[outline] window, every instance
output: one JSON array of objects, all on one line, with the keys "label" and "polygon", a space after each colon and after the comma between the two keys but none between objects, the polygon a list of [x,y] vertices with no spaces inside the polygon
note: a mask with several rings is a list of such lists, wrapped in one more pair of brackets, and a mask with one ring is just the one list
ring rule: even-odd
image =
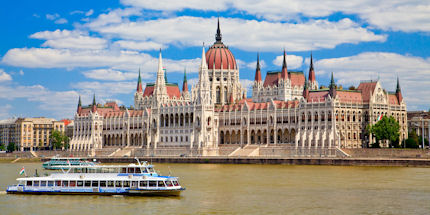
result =
[{"label": "window", "polygon": [[26,185],[28,186],[32,186],[33,185],[32,181],[27,181]]},{"label": "window", "polygon": [[77,181],[77,186],[79,187],[83,187],[84,184],[83,181]]},{"label": "window", "polygon": [[130,181],[123,181],[123,187],[130,187]]},{"label": "window", "polygon": [[106,181],[100,181],[100,187],[106,187]]},{"label": "window", "polygon": [[34,181],[33,186],[39,186],[39,181]]},{"label": "window", "polygon": [[174,180],[176,181],[173,181],[174,186],[179,186],[179,185],[178,181]]},{"label": "window", "polygon": [[149,187],[156,187],[156,183],[157,185],[156,181],[149,181]]},{"label": "window", "polygon": [[98,187],[98,181],[92,181],[92,187]]},{"label": "window", "polygon": [[119,187],[118,188],[122,187],[122,185],[121,181],[115,181],[115,187]]},{"label": "window", "polygon": [[40,187],[41,186],[45,187],[46,185],[46,181],[41,181]]},{"label": "window", "polygon": [[61,181],[55,181],[55,186],[61,186]]},{"label": "window", "polygon": [[107,184],[108,187],[114,187],[114,181],[108,181]]},{"label": "window", "polygon": [[91,181],[85,181],[85,187],[91,187]]},{"label": "window", "polygon": [[62,186],[64,187],[68,187],[68,181],[62,181]]},{"label": "window", "polygon": [[165,186],[163,181],[158,181],[158,187],[164,187]]},{"label": "window", "polygon": [[75,187],[76,185],[76,181],[70,181],[70,187]]},{"label": "window", "polygon": [[172,182],[170,181],[166,181],[166,185],[169,187],[173,186]]},{"label": "window", "polygon": [[140,185],[138,186],[143,187],[147,187],[148,183],[148,181],[140,181]]},{"label": "window", "polygon": [[48,181],[48,187],[50,187],[54,186],[54,181]]}]

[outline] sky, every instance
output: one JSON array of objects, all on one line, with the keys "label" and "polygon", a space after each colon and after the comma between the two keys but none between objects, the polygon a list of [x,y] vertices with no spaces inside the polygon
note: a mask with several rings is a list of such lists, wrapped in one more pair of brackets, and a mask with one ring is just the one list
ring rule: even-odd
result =
[{"label": "sky", "polygon": [[84,105],[90,104],[95,93],[98,104],[113,100],[124,106],[132,106],[139,68],[144,83],[154,82],[157,69],[158,52],[161,48],[168,81],[182,85],[183,73],[186,69],[190,86],[196,82],[203,43],[207,49],[215,41],[216,25],[219,16],[223,41],[233,53],[239,66],[241,83],[247,88],[250,97],[255,71],[257,53],[260,53],[263,80],[267,71],[280,70],[283,50],[287,52],[287,69],[308,72],[311,51],[318,84],[327,86],[332,72],[337,83],[345,87],[354,86],[365,80],[379,80],[386,90],[395,91],[398,76],[408,110],[429,110],[430,103],[430,0],[351,0],[347,1],[327,0],[323,3],[318,0],[221,0],[215,1],[189,0],[75,0],[71,1],[45,0],[16,0],[3,2],[0,12],[0,105],[0,119],[15,117],[52,117],[58,119],[73,118],[80,95]]}]

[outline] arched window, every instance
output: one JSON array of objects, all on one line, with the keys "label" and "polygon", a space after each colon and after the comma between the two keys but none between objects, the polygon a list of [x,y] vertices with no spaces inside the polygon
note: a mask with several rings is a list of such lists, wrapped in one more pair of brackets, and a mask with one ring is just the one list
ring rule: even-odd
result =
[{"label": "arched window", "polygon": [[223,94],[224,98],[224,103],[227,103],[228,102],[227,91],[227,87],[225,87],[224,90],[224,96]]},{"label": "arched window", "polygon": [[216,89],[216,103],[221,103],[221,100],[220,89],[218,86]]}]

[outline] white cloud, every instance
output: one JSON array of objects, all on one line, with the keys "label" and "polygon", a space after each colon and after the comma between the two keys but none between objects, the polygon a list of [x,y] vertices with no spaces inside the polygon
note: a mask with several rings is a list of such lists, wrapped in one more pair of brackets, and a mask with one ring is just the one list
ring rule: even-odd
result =
[{"label": "white cloud", "polygon": [[116,82],[101,82],[96,81],[92,82],[82,82],[72,83],[71,86],[72,88],[77,89],[85,94],[87,94],[92,95],[94,92],[98,97],[108,98],[118,94],[129,94],[133,93],[136,89],[136,82],[134,81]]},{"label": "white cloud", "polygon": [[[247,51],[277,51],[284,47],[288,50],[293,51],[301,51],[313,49],[332,48],[340,44],[347,43],[354,43],[376,41],[382,42],[386,40],[386,35],[377,35],[358,25],[358,24],[347,18],[334,22],[326,20],[312,20],[302,23],[277,23],[265,21],[247,20],[236,18],[226,18],[221,20],[221,30],[224,36],[223,39],[227,45]],[[200,46],[203,41],[208,42],[214,42],[213,34],[216,24],[216,18],[207,18],[183,16],[172,18],[133,22],[127,21],[114,24],[102,25],[91,23],[87,24],[92,30],[111,37],[117,37],[121,39],[151,41],[161,44],[171,44],[179,46]]]},{"label": "white cloud", "polygon": [[21,69],[19,72],[19,73],[22,77],[24,75],[24,71]]},{"label": "white cloud", "polygon": [[95,10],[91,9],[85,13],[85,16],[90,16],[95,12],[93,11]]},{"label": "white cloud", "polygon": [[315,69],[317,77],[323,75],[328,78],[331,72],[334,72],[334,77],[337,82],[345,86],[354,85],[358,85],[361,80],[367,80],[371,79],[375,80],[379,77],[382,84],[388,91],[394,91],[396,86],[396,77],[399,76],[402,92],[409,109],[428,108],[428,101],[430,101],[430,95],[427,88],[430,86],[430,80],[428,76],[430,73],[430,58],[426,59],[419,57],[401,55],[396,53],[376,52],[366,52],[354,56],[338,58],[324,59],[320,60],[315,63]]},{"label": "white cloud", "polygon": [[[286,60],[287,64],[287,68],[290,69],[296,69],[301,67],[303,63],[303,57],[294,55],[289,55],[287,54]],[[283,55],[279,55],[281,56],[277,56],[273,61],[273,64],[278,66],[282,66],[283,62]]]},{"label": "white cloud", "polygon": [[281,20],[300,19],[300,16],[313,17],[325,17],[337,12],[341,12],[347,14],[356,14],[364,20],[374,26],[385,30],[418,31],[430,31],[430,2],[418,0],[407,1],[399,0],[383,0],[379,1],[369,0],[351,0],[347,1],[327,0],[322,3],[318,0],[310,0],[306,1],[298,0],[281,1],[275,0],[258,1],[250,0],[218,0],[216,5],[209,1],[202,1],[196,0],[186,1],[166,0],[161,2],[157,0],[122,0],[121,2],[126,5],[148,9],[168,11],[180,11],[186,9],[191,9],[207,11],[224,11],[229,9],[233,9],[240,12],[244,11],[246,13],[270,20]]},{"label": "white cloud", "polygon": [[253,80],[245,79],[240,79],[240,84],[241,82],[242,87],[246,89],[247,93],[251,92],[252,94],[252,87],[254,83],[254,81]]},{"label": "white cloud", "polygon": [[10,110],[12,109],[12,105],[8,104],[4,104],[3,104],[1,109],[0,107],[0,119],[11,118],[12,116],[10,114]]},{"label": "white cloud", "polygon": [[101,38],[93,37],[87,35],[83,32],[64,30],[60,30],[58,29],[54,31],[44,31],[35,33],[29,36],[32,38],[46,40],[42,45],[44,47],[61,48],[80,49],[102,49],[107,47],[107,41]]},{"label": "white cloud", "polygon": [[12,77],[7,73],[3,71],[5,70],[1,69],[0,69],[0,82],[9,81],[13,80],[12,79]]},{"label": "white cloud", "polygon": [[135,15],[141,15],[141,13],[140,9],[134,8],[127,8],[123,9],[116,9],[111,11],[106,14],[101,14],[95,19],[86,25],[87,26],[91,28],[96,28],[100,26],[104,26],[112,24],[125,22],[129,21],[123,17],[127,17]]},{"label": "white cloud", "polygon": [[57,19],[54,23],[57,24],[64,24],[68,23],[68,20],[64,18],[59,18],[61,19]]},{"label": "white cloud", "polygon": [[[138,72],[123,72],[111,69],[94,69],[96,70],[92,70],[83,72],[84,76],[88,78],[99,80],[119,81],[130,80],[137,80],[138,74]],[[151,77],[145,73],[143,74],[146,75],[141,78],[145,79]]]},{"label": "white cloud", "polygon": [[50,20],[54,20],[60,17],[61,16],[57,13],[55,14],[46,14],[46,19]]},{"label": "white cloud", "polygon": [[113,43],[114,47],[116,45],[120,47],[121,48],[131,50],[157,50],[161,48],[162,49],[166,48],[166,46],[162,44],[150,41],[144,41],[144,42],[125,40],[121,40]]}]

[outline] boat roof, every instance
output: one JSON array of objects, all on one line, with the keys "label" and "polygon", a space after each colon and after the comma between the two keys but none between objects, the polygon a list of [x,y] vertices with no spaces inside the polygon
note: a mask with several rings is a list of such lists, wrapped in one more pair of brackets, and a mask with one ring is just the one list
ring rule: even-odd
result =
[{"label": "boat roof", "polygon": [[28,180],[37,181],[42,181],[47,180],[45,181],[60,180],[75,180],[79,181],[92,180],[104,180],[108,181],[129,180],[135,180],[144,179],[149,180],[178,179],[178,177],[170,176],[152,176],[148,174],[128,174],[120,175],[116,173],[95,173],[97,174],[91,173],[87,174],[77,173],[54,173],[48,176],[32,177],[18,178],[15,180],[22,181],[30,181]]},{"label": "boat roof", "polygon": [[61,159],[70,160],[85,159],[85,160],[88,158],[76,157],[59,157],[53,156],[55,157],[51,157],[51,159]]},{"label": "boat roof", "polygon": [[58,168],[68,169],[79,168],[114,168],[131,167],[152,167],[153,169],[153,165],[149,164],[146,163],[148,162],[143,162],[139,165],[140,164],[133,164],[115,165],[78,165],[59,165],[54,167]]}]

